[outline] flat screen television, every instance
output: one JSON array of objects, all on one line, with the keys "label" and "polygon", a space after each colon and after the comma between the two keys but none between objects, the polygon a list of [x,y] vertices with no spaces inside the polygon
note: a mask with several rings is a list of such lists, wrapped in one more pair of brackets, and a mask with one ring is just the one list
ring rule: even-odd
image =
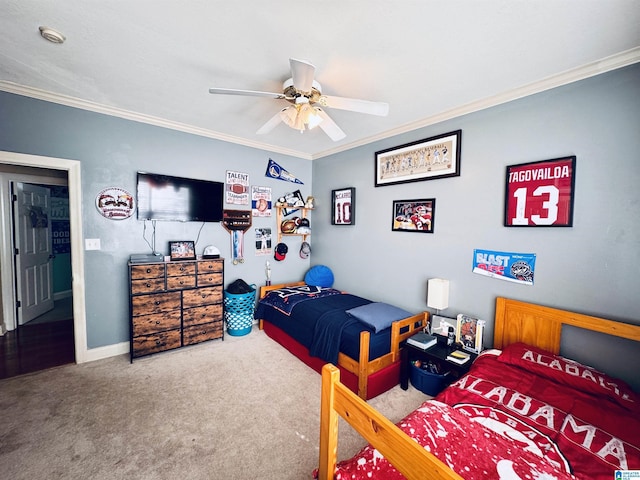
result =
[{"label": "flat screen television", "polygon": [[144,220],[175,221],[187,222],[191,221],[206,222],[221,222],[223,215],[224,191],[224,184],[220,182],[187,178],[142,172],[137,172],[137,219]]}]

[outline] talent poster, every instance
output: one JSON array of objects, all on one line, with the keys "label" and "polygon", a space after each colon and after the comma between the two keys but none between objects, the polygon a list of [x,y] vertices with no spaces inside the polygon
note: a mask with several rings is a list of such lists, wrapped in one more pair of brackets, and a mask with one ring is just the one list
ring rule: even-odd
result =
[{"label": "talent poster", "polygon": [[245,205],[249,205],[249,175],[245,173],[233,171],[226,171],[226,189],[225,202],[228,204]]},{"label": "talent poster", "polygon": [[475,249],[473,261],[473,273],[525,285],[533,285],[536,254],[526,253],[517,253]]}]

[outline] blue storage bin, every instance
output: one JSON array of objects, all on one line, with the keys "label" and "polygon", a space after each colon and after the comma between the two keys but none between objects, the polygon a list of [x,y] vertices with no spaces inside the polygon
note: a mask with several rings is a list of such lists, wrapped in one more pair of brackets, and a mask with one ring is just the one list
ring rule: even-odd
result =
[{"label": "blue storage bin", "polygon": [[255,285],[251,285],[254,289],[253,291],[241,294],[234,294],[230,293],[225,290],[224,295],[224,316],[227,326],[227,334],[234,336],[242,336],[250,333],[254,319],[255,301],[256,290]]},{"label": "blue storage bin", "polygon": [[431,396],[435,396],[441,392],[449,383],[450,379],[448,373],[442,374],[436,374],[420,368],[412,364],[411,366],[410,377],[411,384],[416,388],[426,394]]}]

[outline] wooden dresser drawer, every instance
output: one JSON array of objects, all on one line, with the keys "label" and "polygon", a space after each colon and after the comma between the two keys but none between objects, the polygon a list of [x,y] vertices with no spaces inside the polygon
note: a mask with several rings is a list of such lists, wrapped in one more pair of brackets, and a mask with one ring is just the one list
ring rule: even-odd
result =
[{"label": "wooden dresser drawer", "polygon": [[146,335],[166,330],[179,329],[181,325],[181,314],[180,310],[174,310],[174,311],[155,314],[138,316],[133,318],[133,336]]},{"label": "wooden dresser drawer", "polygon": [[221,303],[216,304],[183,309],[183,327],[217,321],[221,321],[223,317],[223,307]]},{"label": "wooden dresser drawer", "polygon": [[135,295],[138,294],[150,293],[157,292],[161,292],[165,290],[165,285],[164,276],[159,278],[151,278],[136,280],[131,280],[131,294]]},{"label": "wooden dresser drawer", "polygon": [[131,266],[131,279],[136,280],[146,278],[153,278],[164,277],[165,271],[165,264],[163,263],[161,264],[155,264],[135,265]]},{"label": "wooden dresser drawer", "polygon": [[223,301],[223,286],[216,286],[214,287],[207,287],[190,290],[186,290],[182,292],[183,297],[183,308],[187,308],[209,304],[220,303]]},{"label": "wooden dresser drawer", "polygon": [[223,326],[222,322],[215,322],[206,324],[187,327],[188,328],[183,328],[183,345],[189,345],[196,344],[205,341],[223,337]]},{"label": "wooden dresser drawer", "polygon": [[167,271],[167,275],[170,276],[195,275],[196,271],[196,262],[177,262],[175,263],[169,263],[166,265]]},{"label": "wooden dresser drawer", "polygon": [[213,272],[218,273],[224,272],[223,271],[224,264],[223,260],[212,260],[208,261],[202,261],[198,262],[198,274],[209,273]]},{"label": "wooden dresser drawer", "polygon": [[181,333],[180,329],[166,331],[151,335],[145,335],[133,338],[132,347],[133,351],[132,356],[134,357],[141,356],[181,347]]},{"label": "wooden dresser drawer", "polygon": [[195,275],[185,275],[183,276],[167,277],[167,290],[179,290],[187,288],[194,288],[196,285],[196,279]]},{"label": "wooden dresser drawer", "polygon": [[179,310],[181,307],[181,291],[158,294],[154,294],[139,296],[135,296],[131,298],[133,316],[147,315],[156,313],[167,312],[173,310]]},{"label": "wooden dresser drawer", "polygon": [[199,273],[197,276],[197,282],[198,286],[222,285],[223,281],[223,272],[212,272],[210,273],[203,273],[205,274]]}]

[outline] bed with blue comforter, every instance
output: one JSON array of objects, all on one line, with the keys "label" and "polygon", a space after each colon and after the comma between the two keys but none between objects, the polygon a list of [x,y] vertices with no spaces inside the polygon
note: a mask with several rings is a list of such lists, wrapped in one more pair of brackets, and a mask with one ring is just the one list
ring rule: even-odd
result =
[{"label": "bed with blue comforter", "polygon": [[260,322],[260,328],[307,364],[319,372],[324,364],[332,363],[342,369],[345,375],[353,377],[345,383],[363,398],[372,398],[399,383],[399,355],[400,343],[425,325],[428,317],[427,311],[414,315],[398,307],[381,302],[376,302],[332,288],[313,286],[298,282],[290,285],[285,284],[261,288],[260,297],[255,315]]}]

